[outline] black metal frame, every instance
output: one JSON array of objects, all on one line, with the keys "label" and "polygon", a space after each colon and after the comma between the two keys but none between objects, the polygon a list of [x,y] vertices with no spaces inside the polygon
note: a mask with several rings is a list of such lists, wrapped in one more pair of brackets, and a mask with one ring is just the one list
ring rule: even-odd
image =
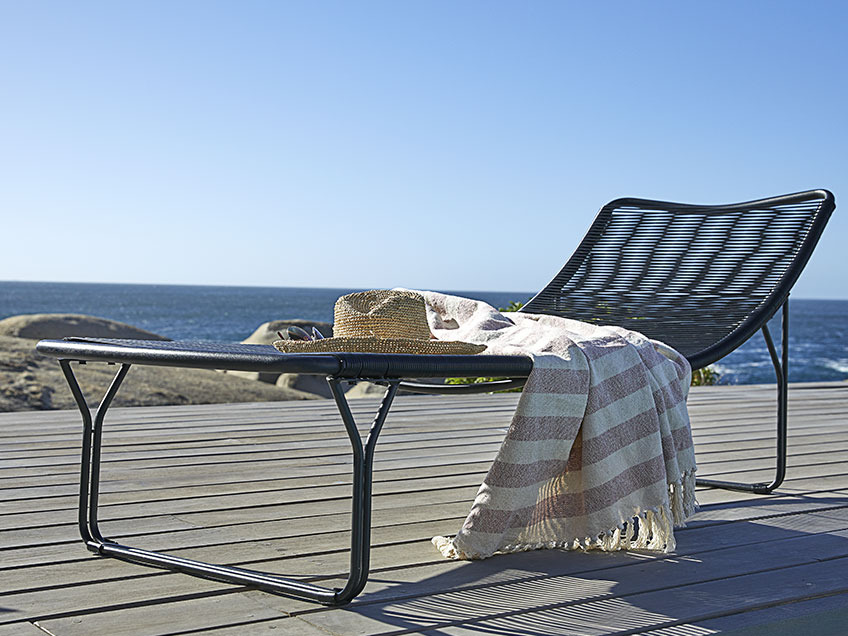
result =
[{"label": "black metal frame", "polygon": [[[272,346],[184,341],[147,341],[100,338],[69,338],[62,340],[41,340],[36,348],[39,353],[57,358],[83,420],[79,502],[79,531],[89,550],[97,554],[235,584],[247,585],[273,593],[316,601],[329,605],[341,605],[349,602],[363,590],[369,574],[371,517],[372,469],[377,440],[403,378],[474,377],[504,376],[527,377],[532,370],[532,358],[518,355],[442,355],[438,356],[337,352],[321,354],[282,354]],[[98,524],[98,506],[103,427],[105,416],[129,369],[134,364],[168,366],[183,368],[236,370],[317,375],[327,379],[351,445],[353,456],[350,567],[347,582],[342,589],[330,589],[265,572],[201,562],[124,545],[103,536]],[[364,442],[340,386],[341,382],[369,381],[386,386],[387,390]],[[121,365],[94,414],[88,406],[71,366],[72,362],[102,362]],[[472,385],[473,393],[491,389],[489,383]]]},{"label": "black metal frame", "polygon": [[[727,205],[696,205],[632,198],[617,199],[602,207],[577,249],[558,274],[520,310],[621,326],[667,343],[685,356],[694,370],[708,366],[740,347],[758,331],[763,333],[777,377],[777,429],[775,478],[769,483],[748,483],[698,478],[698,485],[768,495],[782,483],[786,470],[787,446],[789,293],[809,260],[836,204],[832,193],[822,189]],[[708,260],[698,266],[698,275],[692,275],[698,242],[732,255],[727,264],[716,266]],[[767,323],[782,308],[782,351],[778,357]],[[661,284],[657,279],[642,285],[659,263],[664,265]],[[737,219],[724,227],[708,226],[707,219]],[[737,287],[726,295],[717,282]],[[757,220],[759,232],[744,222]],[[672,219],[682,220],[670,233]],[[768,249],[760,244],[768,238]]]},{"label": "black metal frame", "polygon": [[328,605],[342,605],[348,603],[363,590],[369,576],[372,485],[372,467],[377,440],[399,386],[400,380],[379,380],[387,389],[364,443],[340,385],[341,379],[330,375],[327,379],[350,441],[353,454],[350,566],[347,582],[342,589],[331,589],[296,580],[287,579],[270,573],[202,562],[162,553],[126,546],[103,536],[99,528],[98,509],[101,454],[104,418],[131,365],[122,363],[93,417],[71,367],[71,360],[61,359],[60,365],[83,419],[79,506],[79,531],[89,550],[98,554],[146,565],[154,566],[228,583],[248,585],[268,592],[316,601]]},{"label": "black metal frame", "polygon": [[[776,374],[777,390],[776,463],[774,480],[767,483],[759,482],[751,483],[701,478],[696,479],[696,485],[759,494],[768,494],[780,486],[785,478],[787,458],[788,416],[788,391],[789,301],[788,296],[782,306],[781,352],[778,356],[768,325],[764,323],[761,329]],[[432,394],[469,394],[483,392],[500,391],[523,386],[526,382],[526,378],[515,378],[474,384],[454,385],[435,385],[423,383],[401,382],[401,388],[417,393]]]},{"label": "black metal frame", "polygon": [[781,324],[781,355],[778,357],[774,343],[766,323],[761,328],[775,371],[777,383],[777,417],[776,446],[776,466],[774,479],[768,483],[749,483],[697,478],[696,485],[759,494],[768,494],[780,486],[785,478],[787,457],[788,417],[788,368],[789,298],[782,304]]}]

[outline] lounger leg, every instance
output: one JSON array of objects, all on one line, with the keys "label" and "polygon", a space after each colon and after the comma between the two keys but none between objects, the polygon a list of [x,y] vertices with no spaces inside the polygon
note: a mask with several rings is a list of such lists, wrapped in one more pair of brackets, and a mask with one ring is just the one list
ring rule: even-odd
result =
[{"label": "lounger leg", "polygon": [[762,330],[776,374],[777,384],[777,425],[776,448],[776,469],[775,476],[771,483],[743,483],[706,479],[696,479],[696,485],[761,494],[768,494],[780,486],[784,479],[786,470],[787,452],[788,389],[788,353],[789,315],[788,308],[789,302],[787,298],[782,307],[781,354],[779,358],[767,325],[763,325]]},{"label": "lounger leg", "polygon": [[398,388],[399,380],[388,381],[388,388],[364,444],[337,378],[327,378],[351,443],[353,458],[352,518],[350,569],[346,585],[341,589],[330,589],[307,583],[283,578],[273,574],[235,567],[211,564],[123,545],[104,537],[99,529],[97,512],[98,504],[102,432],[104,416],[130,367],[127,363],[121,366],[93,417],[68,361],[61,359],[60,364],[83,419],[83,433],[80,480],[79,529],[88,549],[99,554],[145,565],[160,567],[229,583],[246,585],[277,594],[313,600],[330,605],[346,604],[361,592],[369,575],[372,474],[373,458],[377,440]]},{"label": "lounger leg", "polygon": [[98,552],[103,539],[97,524],[97,505],[99,494],[99,478],[102,425],[106,413],[131,365],[123,364],[118,371],[98,407],[93,422],[90,410],[68,360],[59,360],[61,368],[83,419],[83,432],[80,477],[79,506],[79,528],[81,536],[90,550]]},{"label": "lounger leg", "polygon": [[349,578],[344,588],[338,592],[334,604],[346,604],[355,597],[364,589],[370,571],[370,540],[371,518],[372,474],[373,460],[377,439],[384,423],[390,407],[398,389],[399,381],[390,381],[385,395],[370,429],[364,448],[347,401],[340,387],[338,379],[327,378],[350,439],[354,457],[353,492],[350,569]]}]

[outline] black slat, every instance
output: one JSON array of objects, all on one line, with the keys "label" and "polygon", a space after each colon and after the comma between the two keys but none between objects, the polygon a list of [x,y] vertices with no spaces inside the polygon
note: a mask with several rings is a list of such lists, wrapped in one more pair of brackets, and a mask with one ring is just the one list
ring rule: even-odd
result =
[{"label": "black slat", "polygon": [[730,205],[707,206],[622,198],[603,207],[576,251],[555,278],[521,310],[527,312],[557,315],[579,320],[626,327],[665,342],[684,354],[696,369],[711,364],[742,344],[773,315],[786,298],[809,258],[835,205],[833,195],[825,189]]}]

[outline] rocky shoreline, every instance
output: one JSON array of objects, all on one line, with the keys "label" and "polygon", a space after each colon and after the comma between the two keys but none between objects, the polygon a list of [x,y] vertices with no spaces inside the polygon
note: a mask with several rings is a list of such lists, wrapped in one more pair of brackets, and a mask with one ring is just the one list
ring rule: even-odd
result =
[{"label": "rocky shoreline", "polygon": [[[165,340],[169,339],[117,321],[76,314],[32,314],[8,317],[0,322],[0,412],[77,408],[56,360],[37,353],[34,346],[40,339],[73,336]],[[324,399],[330,396],[324,379],[294,374],[277,375],[242,372],[220,372],[207,370],[135,365],[131,368],[114,402],[114,406],[143,406]],[[115,366],[93,363],[78,366],[77,378],[84,393],[92,404],[97,403],[114,375]],[[269,344],[278,338],[277,331],[284,331],[289,324],[308,329],[314,325],[327,336],[332,335],[332,326],[328,323],[299,320],[279,320],[265,323],[243,342],[251,344]],[[367,383],[360,383],[348,391],[348,398],[363,397],[383,390]]]}]

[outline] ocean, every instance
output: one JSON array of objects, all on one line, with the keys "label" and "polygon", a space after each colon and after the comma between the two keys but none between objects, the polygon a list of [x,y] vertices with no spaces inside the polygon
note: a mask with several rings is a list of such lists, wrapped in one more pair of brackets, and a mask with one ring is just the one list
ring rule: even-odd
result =
[{"label": "ocean", "polygon": [[[0,319],[19,314],[44,313],[79,313],[117,320],[174,339],[192,339],[231,342],[244,340],[261,324],[270,320],[298,318],[331,322],[334,302],[340,295],[361,290],[352,289],[112,284],[25,282],[0,282]],[[790,382],[839,381],[848,379],[848,300],[821,300],[793,299],[790,303],[790,375]],[[775,376],[764,340],[759,334],[713,367],[719,372],[721,384],[774,383]],[[448,291],[454,294],[482,300],[496,307],[506,306],[511,301],[528,301],[533,292],[515,292]],[[769,324],[772,335],[779,348],[780,314]]]}]

